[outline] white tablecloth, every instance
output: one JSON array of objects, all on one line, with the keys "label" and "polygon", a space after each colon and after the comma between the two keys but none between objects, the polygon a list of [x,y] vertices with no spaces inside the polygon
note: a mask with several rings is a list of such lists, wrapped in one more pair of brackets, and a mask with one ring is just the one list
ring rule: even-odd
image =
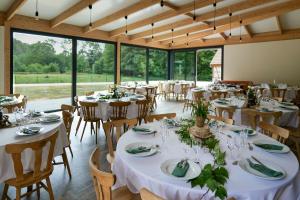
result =
[{"label": "white tablecloth", "polygon": [[[143,187],[166,199],[175,200],[198,200],[205,192],[207,188],[201,189],[199,186],[192,188],[190,183],[183,181],[177,181],[163,174],[160,169],[161,164],[168,159],[177,158],[181,159],[186,157],[182,145],[177,136],[173,131],[167,139],[167,146],[162,148],[160,153],[153,156],[141,158],[128,155],[124,150],[125,146],[134,142],[147,142],[157,144],[161,144],[160,134],[152,135],[139,135],[130,130],[120,138],[117,147],[115,161],[113,167],[113,171],[117,177],[117,181],[113,188],[116,188],[125,185],[133,192],[136,193]],[[229,179],[225,186],[229,197],[234,197],[237,199],[250,200],[265,200],[282,199],[286,200],[299,199],[300,192],[299,165],[295,155],[291,152],[284,154],[274,154],[265,152],[255,147],[253,151],[246,150],[241,157],[249,157],[250,154],[261,160],[267,160],[275,163],[281,167],[287,172],[287,176],[283,180],[271,181],[260,179],[243,171],[239,166],[232,165],[227,155],[227,163],[226,167],[229,172]],[[213,161],[212,157],[210,153],[200,152],[202,166]],[[227,150],[226,143],[227,137],[221,134],[221,149]],[[256,139],[263,138],[272,139],[259,133],[259,134],[248,139],[250,142]],[[159,126],[157,122],[147,125],[157,130]],[[205,199],[214,199],[213,194],[209,193]],[[227,134],[234,135],[230,130],[222,130]]]},{"label": "white tablecloth", "polygon": [[[54,157],[63,154],[63,148],[69,145],[69,141],[68,140],[66,130],[62,120],[58,122],[49,124],[38,124],[44,127],[40,134],[32,136],[18,136],[16,133],[19,127],[0,129],[0,139],[1,137],[0,144],[0,183],[4,182],[4,181],[15,177],[14,169],[13,166],[13,162],[10,155],[6,153],[5,149],[5,145],[15,143],[21,143],[29,141],[36,141],[45,137],[54,131],[58,129],[59,133],[56,141],[54,153]],[[33,170],[34,162],[34,153],[30,150],[25,150],[22,156],[24,171]],[[42,165],[42,169],[46,164],[46,154],[45,154]],[[44,148],[44,154],[46,151]]]},{"label": "white tablecloth", "polygon": [[[191,87],[192,83],[193,82],[178,82],[180,83],[175,83],[174,88],[174,93],[177,94],[181,94],[181,86],[184,84],[189,84]],[[169,86],[171,82],[167,82],[163,83],[163,90],[166,92],[168,92],[169,88]]]},{"label": "white tablecloth", "polygon": [[[300,88],[290,87],[288,87],[285,94],[284,101],[290,102],[296,98],[298,91],[299,89],[300,91]],[[269,88],[265,88],[263,91],[263,92],[262,96],[265,97],[272,97],[271,90]]]},{"label": "white tablecloth", "polygon": [[[189,90],[188,91],[186,98],[189,100],[193,100],[193,93],[199,91],[203,90],[204,89],[198,88],[193,88]],[[204,90],[204,99],[207,101],[209,101],[209,100],[211,96],[211,90]],[[233,95],[233,92],[236,91],[240,91],[239,89],[233,90],[235,89],[221,89],[223,90],[219,90],[223,92],[228,92],[228,94]]]}]

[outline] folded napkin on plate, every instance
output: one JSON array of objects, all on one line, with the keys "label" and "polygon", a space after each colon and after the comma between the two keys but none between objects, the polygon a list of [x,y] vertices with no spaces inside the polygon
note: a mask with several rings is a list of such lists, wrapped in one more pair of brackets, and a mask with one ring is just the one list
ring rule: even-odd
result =
[{"label": "folded napkin on plate", "polygon": [[218,100],[217,102],[216,100],[216,103],[224,105],[225,105],[229,104],[225,101]]},{"label": "folded napkin on plate", "polygon": [[126,151],[131,154],[136,154],[145,152],[149,152],[151,149],[151,147],[139,146],[139,147],[127,149]]},{"label": "folded napkin on plate", "polygon": [[188,164],[187,160],[183,160],[179,162],[178,162],[172,173],[173,176],[180,177],[184,177],[186,174],[189,168],[189,162]]},{"label": "folded napkin on plate", "polygon": [[280,106],[278,107],[286,110],[297,110],[297,108],[290,107],[284,106]]},{"label": "folded napkin on plate", "polygon": [[282,150],[283,148],[284,147],[280,145],[270,144],[254,144],[257,146],[264,149],[269,150]]},{"label": "folded napkin on plate", "polygon": [[262,112],[273,112],[267,108],[260,108],[259,111]]},{"label": "folded napkin on plate", "polygon": [[173,127],[177,127],[181,125],[173,119],[164,119],[164,121],[167,125]]},{"label": "folded napkin on plate", "polygon": [[22,129],[22,133],[30,135],[35,134],[36,134],[40,131],[36,129],[24,128]]},{"label": "folded napkin on plate", "polygon": [[133,127],[132,129],[137,132],[151,132],[153,131],[147,128],[139,127]]},{"label": "folded napkin on plate", "polygon": [[287,106],[292,106],[295,105],[291,102],[280,102],[280,104]]},{"label": "folded napkin on plate", "polygon": [[[254,130],[250,129],[245,129],[247,132],[247,134],[251,134],[254,133]],[[234,132],[239,134],[243,131],[245,130],[233,130],[233,132]]]},{"label": "folded napkin on plate", "polygon": [[284,174],[282,172],[276,171],[267,167],[267,166],[260,164],[253,163],[250,159],[247,159],[248,162],[250,167],[257,171],[259,171],[261,173],[270,177],[280,177]]}]

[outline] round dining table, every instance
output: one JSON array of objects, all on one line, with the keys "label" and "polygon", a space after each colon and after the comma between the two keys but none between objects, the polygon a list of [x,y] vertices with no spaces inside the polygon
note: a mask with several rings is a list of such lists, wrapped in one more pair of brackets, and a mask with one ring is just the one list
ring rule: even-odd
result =
[{"label": "round dining table", "polygon": [[[146,188],[157,195],[168,200],[199,200],[204,193],[206,192],[207,188],[201,188],[198,186],[192,188],[191,183],[181,180],[177,180],[164,174],[161,170],[162,163],[170,159],[185,159],[190,156],[200,159],[200,167],[213,162],[213,157],[206,150],[201,148],[198,152],[194,154],[190,150],[187,155],[186,146],[180,140],[174,129],[169,129],[169,134],[164,144],[162,144],[161,130],[159,122],[142,125],[158,132],[156,134],[146,135],[142,135],[130,130],[123,135],[118,142],[116,151],[115,160],[112,169],[117,178],[116,184],[114,185],[113,189],[126,185],[132,193],[138,193],[140,189]],[[241,151],[240,158],[245,158],[250,157],[250,155],[254,156],[263,162],[268,161],[276,164],[286,171],[286,176],[282,179],[274,181],[266,180],[257,177],[245,171],[237,165],[234,165],[231,157],[226,155],[226,168],[229,173],[229,178],[225,186],[228,193],[228,197],[232,197],[243,200],[260,200],[287,199],[291,200],[300,198],[300,185],[299,164],[296,157],[291,151],[284,154],[269,153],[258,148],[254,146],[252,150],[248,149]],[[146,142],[155,145],[160,145],[160,150],[157,154],[147,157],[136,157],[127,153],[125,149],[126,146],[136,142]],[[231,131],[231,126],[225,126],[218,135],[221,149],[229,155],[229,150],[226,141],[238,136]],[[260,139],[274,140],[260,133],[258,133],[255,136],[247,137],[250,144],[253,140]],[[215,199],[213,192],[208,192],[204,199]],[[227,135],[233,136],[231,138]]]},{"label": "round dining table", "polygon": [[[15,174],[12,159],[10,154],[6,153],[5,148],[6,144],[22,143],[36,141],[43,139],[58,129],[58,136],[56,140],[54,152],[54,157],[63,154],[63,149],[69,145],[69,141],[67,135],[66,129],[62,120],[62,119],[57,122],[49,123],[41,123],[35,124],[42,127],[42,129],[39,134],[28,136],[21,136],[16,133],[21,127],[17,126],[6,128],[1,128],[0,131],[0,184],[9,179],[15,178]],[[26,149],[22,154],[22,163],[24,168],[24,172],[33,170],[34,166],[34,154],[32,150]],[[9,118],[11,122],[15,122],[13,114],[8,114]],[[46,166],[47,159],[43,159],[42,164],[42,168]],[[45,154],[48,151],[44,150],[45,157],[48,154]],[[46,146],[45,149],[50,147]]]}]

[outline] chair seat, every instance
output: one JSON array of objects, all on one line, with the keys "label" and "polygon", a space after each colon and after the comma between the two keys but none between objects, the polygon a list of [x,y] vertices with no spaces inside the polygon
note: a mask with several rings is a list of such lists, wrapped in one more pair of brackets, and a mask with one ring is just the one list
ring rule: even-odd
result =
[{"label": "chair seat", "polygon": [[[107,161],[111,164],[114,162],[115,157],[112,156],[108,153],[106,156]],[[114,153],[115,155],[115,150]]]},{"label": "chair seat", "polygon": [[22,181],[15,179],[17,178],[10,179],[6,181],[5,180],[5,184],[7,184],[11,186],[20,187],[26,187],[32,185],[45,179],[51,175],[53,170],[53,167],[51,167],[51,169],[42,173],[41,176],[38,181],[37,179],[33,177],[33,172],[27,173],[28,174],[24,175],[24,179]]},{"label": "chair seat", "polygon": [[141,200],[140,196],[139,194],[135,194],[131,193],[127,187],[125,186],[123,187],[122,187],[112,191],[112,199],[115,200]]},{"label": "chair seat", "polygon": [[92,118],[94,119],[88,118],[84,118],[84,121],[91,122],[98,122],[102,119],[98,118]]}]

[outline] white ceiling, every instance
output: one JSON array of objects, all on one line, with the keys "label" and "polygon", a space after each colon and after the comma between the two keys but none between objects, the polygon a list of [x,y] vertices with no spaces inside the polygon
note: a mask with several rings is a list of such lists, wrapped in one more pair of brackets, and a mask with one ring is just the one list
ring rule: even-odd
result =
[{"label": "white ceiling", "polygon": [[[99,0],[93,4],[92,17],[93,21],[100,19],[122,9],[141,1],[146,1],[144,0]],[[39,6],[39,12],[40,18],[50,20],[61,13],[68,8],[80,1],[81,0],[38,0]],[[157,4],[141,10],[128,16],[128,24],[153,16],[154,16],[171,9],[166,7],[161,8],[159,4]],[[281,16],[280,17],[281,22],[284,29],[291,29],[300,28],[300,9]],[[275,18],[271,18],[250,25],[250,28],[253,33],[259,33],[273,31],[278,31],[276,19]],[[65,23],[81,26],[85,26],[89,24],[89,9],[85,8],[65,21]],[[23,15],[33,17],[35,12],[35,4],[36,0],[28,0],[17,13]],[[100,30],[111,31],[120,27],[125,26],[125,19],[121,18],[114,21],[99,28]],[[174,17],[155,23],[155,27],[173,23],[179,20],[188,18],[188,16],[183,15]],[[243,1],[252,1],[250,0],[225,0],[217,4],[217,8],[221,8],[227,6]],[[245,12],[282,2],[289,1],[287,0],[275,0],[273,2],[257,7],[234,13],[234,15],[239,15]],[[0,11],[5,11],[10,7],[14,0],[0,0]],[[214,10],[213,6],[209,4],[209,6],[196,10],[196,16]],[[193,0],[168,0],[176,6],[181,6],[187,3],[193,2]],[[148,25],[128,32],[129,35],[147,30],[151,30],[151,25]],[[233,35],[239,35],[239,28],[232,31]],[[195,24],[184,26],[175,30],[177,30],[196,25]],[[220,37],[220,35],[213,35],[206,38],[211,38]],[[165,34],[171,31],[167,31],[155,35]],[[244,29],[241,33],[245,33]],[[227,35],[230,32],[226,31]],[[225,17],[223,16],[218,18]]]}]

